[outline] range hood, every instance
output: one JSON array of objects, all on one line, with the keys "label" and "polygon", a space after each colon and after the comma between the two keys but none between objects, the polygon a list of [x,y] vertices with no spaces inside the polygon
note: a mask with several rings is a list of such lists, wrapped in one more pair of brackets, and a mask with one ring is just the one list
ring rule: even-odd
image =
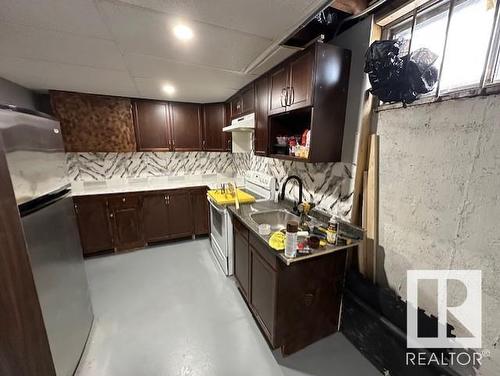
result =
[{"label": "range hood", "polygon": [[255,127],[255,115],[256,114],[252,113],[233,120],[232,119],[231,125],[223,128],[224,133],[225,132],[250,132],[254,131]]},{"label": "range hood", "polygon": [[256,114],[252,113],[235,119],[231,122],[231,125],[223,128],[223,132],[232,132],[232,153],[246,153],[252,151],[253,139],[253,132],[255,129],[255,115]]}]

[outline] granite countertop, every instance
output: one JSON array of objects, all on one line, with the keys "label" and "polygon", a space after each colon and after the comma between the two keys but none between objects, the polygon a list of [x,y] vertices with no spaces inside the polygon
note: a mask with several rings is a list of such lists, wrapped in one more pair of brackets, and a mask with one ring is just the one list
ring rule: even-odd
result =
[{"label": "granite countertop", "polygon": [[223,184],[230,182],[235,182],[237,186],[243,186],[243,178],[238,176],[234,176],[219,174],[207,174],[205,175],[169,176],[163,177],[152,177],[129,179],[113,179],[101,181],[91,181],[87,182],[79,181],[72,183],[73,196],[79,196],[120,193],[150,191],[173,189],[201,186],[207,186],[211,189],[219,188]]},{"label": "granite countertop", "polygon": [[[234,216],[239,219],[242,223],[259,237],[267,244],[271,235],[260,235],[258,231],[258,225],[251,219],[250,215],[254,213],[275,210],[280,210],[285,209],[290,211],[292,207],[291,201],[280,201],[279,203],[275,203],[272,201],[263,201],[250,204],[239,205],[241,209],[237,210],[234,205],[228,206],[229,209]],[[324,248],[312,250],[310,254],[299,254],[294,258],[285,257],[284,252],[273,251],[269,246],[269,249],[276,253],[279,259],[287,265],[316,257],[320,257],[338,251],[358,246],[361,242],[354,242],[348,245],[340,246],[328,245]],[[324,225],[321,221],[315,219],[316,223]],[[321,220],[325,221],[324,216]],[[320,212],[317,216],[321,216]]]}]

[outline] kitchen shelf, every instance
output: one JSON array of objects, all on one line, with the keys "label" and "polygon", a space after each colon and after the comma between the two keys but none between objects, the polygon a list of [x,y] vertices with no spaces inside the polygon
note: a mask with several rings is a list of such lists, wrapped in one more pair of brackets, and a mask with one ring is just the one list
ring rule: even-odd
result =
[{"label": "kitchen shelf", "polygon": [[282,154],[270,154],[269,157],[272,158],[286,160],[296,161],[305,162],[309,162],[309,160],[308,158],[304,158],[293,156]]}]

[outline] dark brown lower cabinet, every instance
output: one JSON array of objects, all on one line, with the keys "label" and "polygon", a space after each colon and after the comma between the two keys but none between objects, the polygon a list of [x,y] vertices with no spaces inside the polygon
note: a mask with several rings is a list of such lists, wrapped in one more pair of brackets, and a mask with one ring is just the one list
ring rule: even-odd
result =
[{"label": "dark brown lower cabinet", "polygon": [[209,211],[207,197],[207,188],[200,188],[191,192],[191,196],[192,208],[194,218],[194,235],[203,235],[209,233]]},{"label": "dark brown lower cabinet", "polygon": [[144,247],[146,244],[142,227],[142,220],[141,216],[142,206],[142,197],[138,195],[121,195],[119,196],[114,196],[108,199],[108,202],[114,237],[114,248],[118,251]]},{"label": "dark brown lower cabinet", "polygon": [[276,296],[277,274],[275,270],[261,257],[256,249],[250,246],[251,270],[251,283],[249,303],[258,314],[257,317],[262,328],[266,334],[270,343],[274,345],[275,330]]},{"label": "dark brown lower cabinet", "polygon": [[[272,348],[280,348],[284,356],[293,353],[338,330],[346,262],[347,250],[341,250],[331,254],[294,263],[288,266],[279,259],[275,251],[248,229],[237,218],[233,218],[234,232],[235,278],[244,298]],[[248,242],[243,238],[248,234]]]},{"label": "dark brown lower cabinet", "polygon": [[148,244],[176,238],[208,234],[208,208],[206,195],[207,187],[193,187],[193,188],[159,191],[74,197],[75,209],[78,219],[80,234],[83,250],[85,256],[108,250],[122,251],[144,247]]},{"label": "dark brown lower cabinet", "polygon": [[85,255],[107,250],[114,249],[112,232],[108,209],[108,205],[106,196],[83,196],[74,198],[75,211],[77,215],[80,237],[84,254]]},{"label": "dark brown lower cabinet", "polygon": [[234,275],[245,298],[248,299],[249,293],[249,276],[250,254],[248,240],[248,230],[238,221],[234,221],[234,237],[233,235],[234,243]]},{"label": "dark brown lower cabinet", "polygon": [[159,193],[145,194],[143,198],[143,226],[146,242],[151,243],[165,240],[169,238],[169,219],[167,207],[167,194],[163,192],[164,193]]}]

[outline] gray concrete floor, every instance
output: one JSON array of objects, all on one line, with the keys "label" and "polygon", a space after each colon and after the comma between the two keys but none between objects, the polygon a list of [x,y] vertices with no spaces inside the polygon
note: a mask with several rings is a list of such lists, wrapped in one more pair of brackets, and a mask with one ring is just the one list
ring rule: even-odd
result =
[{"label": "gray concrete floor", "polygon": [[86,261],[86,265],[95,315],[94,327],[77,373],[78,376],[247,376],[315,375],[364,376],[379,375],[377,370],[339,333],[316,343],[297,353],[285,358],[277,351],[270,350],[239,293],[232,279],[224,277],[210,256],[208,239],[178,242],[120,255],[95,258]]}]

